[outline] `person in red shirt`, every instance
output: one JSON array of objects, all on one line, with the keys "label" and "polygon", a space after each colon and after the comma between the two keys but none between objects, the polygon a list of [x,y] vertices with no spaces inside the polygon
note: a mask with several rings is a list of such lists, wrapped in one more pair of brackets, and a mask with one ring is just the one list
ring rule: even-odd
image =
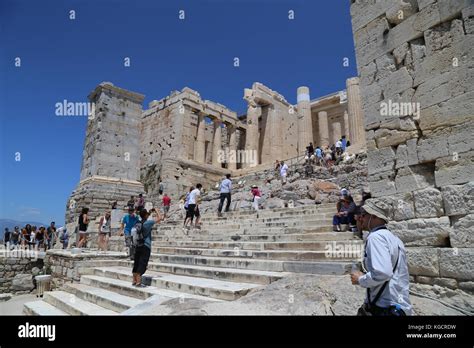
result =
[{"label": "person in red shirt", "polygon": [[261,197],[261,193],[257,186],[255,185],[253,185],[251,189],[251,193],[253,197],[253,205],[252,203],[253,208],[257,211],[259,210],[259,201]]},{"label": "person in red shirt", "polygon": [[165,193],[162,199],[163,205],[163,207],[164,215],[163,217],[164,219],[169,211],[171,202],[171,198]]}]

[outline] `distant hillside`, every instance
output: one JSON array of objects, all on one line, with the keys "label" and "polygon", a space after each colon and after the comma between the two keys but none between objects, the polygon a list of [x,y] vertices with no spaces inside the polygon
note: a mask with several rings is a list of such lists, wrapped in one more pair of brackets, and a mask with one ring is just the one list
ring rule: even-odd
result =
[{"label": "distant hillside", "polygon": [[5,228],[9,228],[10,231],[14,231],[13,230],[15,226],[19,226],[21,228],[20,229],[26,225],[26,224],[35,225],[38,227],[41,226],[45,226],[45,227],[49,226],[49,224],[41,223],[42,222],[23,221],[19,221],[8,219],[0,219],[0,240],[3,240],[3,237]]}]

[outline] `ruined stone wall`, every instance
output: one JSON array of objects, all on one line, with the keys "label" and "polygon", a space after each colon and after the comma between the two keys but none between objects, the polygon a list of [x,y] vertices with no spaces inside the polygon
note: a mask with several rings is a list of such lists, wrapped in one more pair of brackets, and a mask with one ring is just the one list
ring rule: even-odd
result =
[{"label": "ruined stone wall", "polygon": [[[468,287],[474,280],[474,143],[473,139],[474,129],[474,7],[470,0],[406,0],[402,1],[352,0],[351,5],[352,23],[360,82],[367,140],[369,185],[373,196],[381,198],[392,207],[390,228],[404,241],[408,251],[410,272],[415,281],[462,287]],[[405,103],[415,103],[413,111]]]}]

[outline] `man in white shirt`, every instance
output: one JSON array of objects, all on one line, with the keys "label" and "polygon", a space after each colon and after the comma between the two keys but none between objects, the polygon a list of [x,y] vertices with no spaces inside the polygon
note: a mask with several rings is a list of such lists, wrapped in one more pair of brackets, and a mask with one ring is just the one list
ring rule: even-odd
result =
[{"label": "man in white shirt", "polygon": [[218,208],[218,215],[220,216],[222,211],[223,205],[225,200],[227,200],[225,211],[226,213],[227,211],[228,213],[231,202],[232,181],[230,179],[230,174],[226,174],[226,178],[221,182],[220,187],[220,202]]},{"label": "man in white shirt", "polygon": [[282,182],[282,184],[284,184],[286,183],[286,179],[288,170],[288,168],[287,164],[283,161],[282,160],[280,170],[280,174]]},{"label": "man in white shirt", "polygon": [[201,190],[202,186],[201,184],[197,184],[195,189],[190,192],[189,197],[187,213],[185,223],[185,228],[188,228],[188,224],[190,221],[191,225],[195,216],[197,220],[193,223],[195,227],[199,227],[200,221],[200,214],[198,206],[200,199]]},{"label": "man in white shirt", "polygon": [[367,296],[364,304],[358,311],[357,315],[382,316],[403,316],[412,314],[412,308],[409,297],[409,276],[406,251],[403,242],[386,227],[390,208],[375,199],[368,199],[361,208],[359,218],[363,229],[370,231],[366,243],[363,263],[367,272],[353,271],[351,275],[352,284],[361,286],[367,289]]}]

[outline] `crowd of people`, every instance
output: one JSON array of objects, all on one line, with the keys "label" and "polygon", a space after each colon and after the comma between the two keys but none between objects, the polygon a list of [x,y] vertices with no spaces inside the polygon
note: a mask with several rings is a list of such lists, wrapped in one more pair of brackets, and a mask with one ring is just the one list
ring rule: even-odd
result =
[{"label": "crowd of people", "polygon": [[38,227],[34,225],[28,224],[21,228],[19,226],[15,226],[12,232],[9,228],[5,228],[3,242],[4,240],[4,246],[12,248],[20,246],[21,247],[34,247],[45,251],[52,248],[58,239],[67,247],[68,239],[67,229],[64,227],[56,228],[55,222],[53,220],[47,228],[43,226]]},{"label": "crowd of people", "polygon": [[[348,189],[344,188],[340,191],[340,198],[336,205],[337,212],[333,217],[333,231],[338,232],[343,231],[342,225],[346,225],[345,230],[351,230],[362,239],[362,231],[369,231],[366,239],[362,269],[353,269],[350,275],[352,284],[361,286],[367,289],[367,295],[363,305],[359,308],[358,315],[397,316],[411,315],[411,306],[409,298],[409,275],[405,248],[401,240],[392,233],[387,226],[389,215],[386,207],[379,204],[371,198],[370,193],[363,193],[361,201],[357,206]],[[132,271],[133,277],[132,285],[136,287],[145,287],[141,279],[147,268],[151,252],[152,230],[154,224],[162,222],[171,207],[171,199],[165,192],[162,197],[163,216],[155,209],[145,210],[145,201],[142,193],[136,198],[132,196],[125,207],[128,211],[121,220],[119,235],[124,236],[127,253],[134,262]],[[66,228],[57,229],[52,221],[49,228],[26,225],[21,229],[17,226],[13,231],[5,230],[4,244],[29,246],[34,245],[47,251],[59,238],[66,248],[69,240]],[[185,213],[183,227],[186,234],[192,226],[197,229],[201,227],[199,206],[201,202],[202,185],[199,183],[190,187],[188,193],[182,198],[181,203]],[[227,174],[218,187],[220,193],[217,214],[222,217],[222,212],[229,212],[232,200],[233,185],[231,175]],[[108,239],[111,234],[111,211],[107,211],[99,220],[98,239],[99,250],[108,250]],[[88,228],[90,221],[88,208],[83,208],[78,218],[78,230],[79,240],[76,247],[87,247]],[[262,195],[257,185],[252,185],[249,194],[254,210],[259,211],[259,201]],[[284,185],[288,174],[288,166],[283,162],[278,162],[276,168]],[[314,156],[317,160],[322,161],[324,151],[317,147]],[[342,145],[336,144],[336,153],[343,152],[347,144]],[[117,201],[111,207],[117,209]],[[308,155],[313,152],[309,146]],[[313,160],[309,155],[307,160]]]}]

